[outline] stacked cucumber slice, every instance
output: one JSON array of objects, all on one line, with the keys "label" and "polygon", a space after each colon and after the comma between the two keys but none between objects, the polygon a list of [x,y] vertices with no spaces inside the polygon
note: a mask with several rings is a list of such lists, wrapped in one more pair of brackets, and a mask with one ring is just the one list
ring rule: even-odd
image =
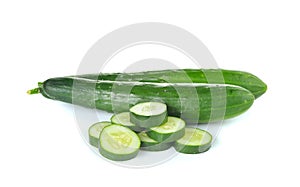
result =
[{"label": "stacked cucumber slice", "polygon": [[97,147],[98,147],[100,134],[103,128],[107,126],[112,125],[112,123],[104,121],[105,122],[99,122],[94,124],[90,127],[88,131],[89,133],[89,142],[92,146]]},{"label": "stacked cucumber slice", "polygon": [[143,103],[140,103],[130,108],[130,121],[135,124],[141,127],[148,128],[157,126],[162,124],[166,122],[167,120],[167,107],[164,103],[154,102],[147,102]]},{"label": "stacked cucumber slice", "polygon": [[118,161],[124,161],[136,157],[140,149],[146,151],[163,151],[173,147],[180,153],[193,154],[201,153],[206,151],[210,148],[212,140],[210,133],[198,128],[186,127],[185,121],[177,117],[168,116],[167,107],[164,103],[154,102],[143,102],[145,103],[140,103],[130,108],[129,112],[125,112],[114,114],[111,118],[111,122],[100,122],[92,125],[89,129],[89,141],[91,145],[98,148],[101,155],[111,160]]}]

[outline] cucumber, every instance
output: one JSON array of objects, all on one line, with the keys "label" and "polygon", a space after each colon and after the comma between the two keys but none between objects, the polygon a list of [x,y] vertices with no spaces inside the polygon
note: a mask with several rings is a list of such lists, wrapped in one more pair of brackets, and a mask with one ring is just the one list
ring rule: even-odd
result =
[{"label": "cucumber", "polygon": [[111,123],[109,122],[103,121],[105,122],[98,122],[94,124],[88,129],[89,139],[89,143],[93,146],[98,148],[99,141],[99,137],[101,132],[103,128],[109,125],[111,125]]},{"label": "cucumber", "polygon": [[161,151],[166,150],[173,146],[173,142],[171,143],[161,143],[154,140],[147,135],[146,132],[140,132],[138,135],[141,141],[141,145],[140,149],[142,150],[149,151]]},{"label": "cucumber", "polygon": [[140,132],[144,130],[145,130],[145,129],[138,126],[130,122],[130,113],[128,112],[121,112],[123,113],[114,114],[111,118],[111,122],[115,124],[119,124],[127,127],[136,132]]},{"label": "cucumber", "polygon": [[186,125],[184,121],[182,119],[175,117],[170,117],[169,115],[167,122],[161,125],[156,127],[150,128],[150,130],[146,132],[149,137],[159,142],[163,142],[165,143],[169,142],[173,142],[179,139],[184,136],[185,130],[184,130]]},{"label": "cucumber", "polygon": [[[254,97],[251,92],[243,88],[237,86],[229,85],[201,84],[182,84],[160,83],[141,83],[106,81],[102,81],[76,77],[62,77],[58,78],[52,78],[38,84],[39,88],[28,91],[31,94],[40,93],[47,98],[92,108],[103,110],[110,112],[123,112],[128,111],[131,106],[142,102],[157,101],[165,103],[168,107],[168,115],[173,116],[181,117],[188,122],[206,123],[231,118],[240,115],[249,109],[252,105],[254,101]],[[178,90],[185,93],[179,95]]]},{"label": "cucumber", "polygon": [[102,131],[99,138],[100,146],[99,151],[101,155],[111,160],[118,161],[123,161],[131,159],[135,157],[138,153],[140,146],[140,140],[137,134],[128,128],[120,125],[113,124],[113,125],[106,126]]},{"label": "cucumber", "polygon": [[178,152],[189,154],[195,154],[204,152],[208,150],[211,146],[212,139],[212,135],[208,132],[200,129],[198,128],[185,128],[185,135],[180,139],[175,142],[174,147]]},{"label": "cucumber", "polygon": [[137,104],[130,108],[130,121],[135,124],[139,126],[144,128],[148,128],[161,125],[167,121],[167,107],[164,103],[154,102],[143,102],[145,103],[141,103]]},{"label": "cucumber", "polygon": [[175,83],[201,83],[222,84],[230,84],[239,86],[244,88],[248,90],[257,98],[264,94],[267,89],[267,85],[261,80],[256,76],[250,73],[242,71],[229,70],[219,69],[179,69],[177,70],[167,70],[153,71],[130,73],[113,73],[109,74],[105,73],[97,74],[92,74],[80,75],[80,77],[97,80],[108,80],[113,81],[117,80],[120,81],[134,81],[151,82],[162,83],[166,82]]}]

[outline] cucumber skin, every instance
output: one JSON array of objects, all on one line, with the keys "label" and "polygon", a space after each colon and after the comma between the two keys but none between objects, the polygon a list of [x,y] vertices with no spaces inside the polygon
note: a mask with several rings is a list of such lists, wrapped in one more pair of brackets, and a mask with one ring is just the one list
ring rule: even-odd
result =
[{"label": "cucumber skin", "polygon": [[190,154],[196,154],[205,152],[209,150],[211,146],[210,144],[205,145],[201,146],[194,146],[178,144],[179,143],[175,142],[173,148],[174,146],[175,150],[181,153]]},{"label": "cucumber skin", "polygon": [[124,161],[132,159],[137,156],[137,155],[139,151],[139,149],[138,149],[134,152],[133,153],[124,155],[120,154],[119,155],[115,154],[112,153],[102,148],[101,149],[101,145],[100,143],[99,153],[106,158],[114,161]]},{"label": "cucumber skin", "polygon": [[[218,85],[214,86],[202,85],[195,86],[190,84],[185,86],[176,85],[172,86],[147,84],[135,85],[133,83],[113,82],[112,83],[104,82],[88,79],[82,79],[67,77],[63,77],[59,78],[52,78],[39,85],[40,93],[47,98],[83,106],[103,110],[110,112],[123,112],[128,111],[130,107],[138,103],[156,100],[167,104],[168,108],[168,115],[180,117],[184,119],[188,122],[195,122],[204,123],[231,118],[239,115],[249,109],[253,103],[255,98],[251,92],[240,87],[228,85]],[[225,93],[214,97],[213,101],[222,101],[226,100],[226,105],[215,108],[212,108],[212,99],[211,97],[212,91],[216,92]],[[176,90],[178,89],[186,91],[185,97],[180,98]],[[189,95],[191,89],[196,91],[198,98],[192,97],[195,95]],[[128,86],[132,88],[128,95]],[[213,116],[211,116],[211,111],[215,111]],[[197,114],[199,118],[194,118],[195,114]],[[194,105],[199,101],[199,106]],[[186,116],[181,116],[182,113]]]},{"label": "cucumber skin", "polygon": [[154,140],[158,142],[168,143],[173,142],[183,137],[185,133],[185,128],[182,128],[182,129],[176,132],[172,133],[167,133],[165,134],[159,133],[150,129],[150,130],[146,132],[147,135]]},{"label": "cucumber skin", "polygon": [[90,145],[94,146],[94,147],[98,148],[99,139],[96,138],[90,135],[89,136],[89,141]]},{"label": "cucumber skin", "polygon": [[163,151],[168,149],[173,146],[174,142],[166,143],[161,143],[145,142],[141,141],[141,145],[140,149],[142,150],[149,151]]},{"label": "cucumber skin", "polygon": [[108,80],[115,81],[113,80],[124,81],[130,81],[154,82],[163,83],[161,82],[182,83],[204,83],[208,83],[229,84],[236,85],[244,88],[248,90],[257,98],[264,94],[267,89],[267,85],[260,79],[256,76],[250,73],[242,71],[229,70],[219,69],[183,69],[179,70],[168,70],[152,71],[132,73],[109,73],[79,75],[78,77],[82,77],[90,79],[99,80]]},{"label": "cucumber skin", "polygon": [[151,116],[141,116],[134,114],[136,113],[130,112],[130,121],[138,126],[142,128],[149,128],[153,127],[158,126],[166,122],[167,122],[168,117],[167,112],[165,112],[162,114]]},{"label": "cucumber skin", "polygon": [[[122,124],[117,124],[120,125],[121,125],[128,128],[137,133],[144,131],[145,131],[145,128],[144,128],[137,126],[126,126]],[[118,123],[114,123],[112,124],[116,124]]]}]

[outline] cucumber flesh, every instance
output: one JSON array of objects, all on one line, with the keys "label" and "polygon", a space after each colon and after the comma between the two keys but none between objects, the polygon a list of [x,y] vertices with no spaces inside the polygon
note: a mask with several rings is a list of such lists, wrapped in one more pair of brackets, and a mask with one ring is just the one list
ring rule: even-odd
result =
[{"label": "cucumber flesh", "polygon": [[137,104],[130,108],[130,121],[138,126],[145,128],[149,128],[151,127],[158,126],[166,122],[167,118],[167,108],[166,104],[157,102],[143,102],[145,103],[141,103]]},{"label": "cucumber flesh", "polygon": [[142,128],[130,122],[130,113],[128,112],[124,112],[116,114],[111,117],[111,122],[114,124],[119,124],[127,127],[136,132],[140,132],[144,130],[144,128]]},{"label": "cucumber flesh", "polygon": [[100,135],[100,140],[99,138],[100,146],[99,151],[101,155],[111,160],[118,161],[122,161],[131,159],[135,157],[138,153],[140,146],[141,143],[139,138],[137,134],[128,128],[120,125],[114,124],[112,125],[106,126],[102,131]]},{"label": "cucumber flesh", "polygon": [[167,107],[164,103],[154,102],[147,102],[143,103],[140,103],[134,106],[130,109],[131,112],[137,114],[135,115],[148,116],[154,116],[163,114],[167,109]]},{"label": "cucumber flesh", "polygon": [[170,117],[169,115],[167,122],[159,126],[150,128],[150,130],[146,132],[149,137],[159,142],[164,142],[164,143],[176,141],[184,136],[186,123],[182,119],[175,117]]},{"label": "cucumber flesh", "polygon": [[99,141],[99,137],[101,132],[103,128],[107,126],[112,124],[112,123],[104,121],[105,122],[98,122],[94,124],[91,126],[90,127],[88,131],[89,137],[89,143],[93,146],[98,148]]},{"label": "cucumber flesh", "polygon": [[189,154],[195,154],[204,152],[208,150],[211,146],[212,139],[212,135],[208,132],[200,129],[198,128],[185,128],[185,135],[180,139],[175,142],[174,147],[178,152]]},{"label": "cucumber flesh", "polygon": [[171,146],[172,148],[173,143],[161,143],[154,140],[147,135],[146,132],[140,132],[138,135],[141,141],[141,150],[150,151],[161,151],[169,149]]}]

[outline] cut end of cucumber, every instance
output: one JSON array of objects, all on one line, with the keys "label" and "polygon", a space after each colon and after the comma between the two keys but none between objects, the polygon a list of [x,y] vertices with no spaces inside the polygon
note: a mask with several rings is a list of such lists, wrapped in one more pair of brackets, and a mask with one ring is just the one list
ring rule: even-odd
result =
[{"label": "cut end of cucumber", "polygon": [[92,146],[97,147],[98,147],[99,138],[100,134],[104,127],[111,125],[113,124],[109,122],[100,122],[93,124],[89,129],[88,131],[89,135],[89,142]]},{"label": "cut end of cucumber", "polygon": [[165,142],[163,143],[173,142],[179,139],[184,136],[185,130],[185,121],[182,120],[182,119],[175,117],[170,117],[170,115],[167,119],[167,122],[161,125],[156,127],[150,128],[150,130],[146,132],[149,137],[159,142]]},{"label": "cut end of cucumber", "polygon": [[140,137],[141,143],[141,148],[139,149],[146,151],[163,151],[168,149],[173,146],[173,142],[171,143],[161,143],[156,141],[151,138],[144,132],[141,132],[137,135]]},{"label": "cut end of cucumber", "polygon": [[116,114],[111,117],[111,122],[114,124],[119,124],[129,128],[134,131],[136,132],[140,132],[144,130],[145,130],[145,129],[134,124],[130,121],[130,112],[124,112]]},{"label": "cut end of cucumber", "polygon": [[167,106],[163,103],[155,102],[147,102],[143,103],[140,103],[130,108],[130,112],[135,113],[133,114],[144,116],[152,116],[159,115],[163,113],[167,110]]},{"label": "cut end of cucumber", "polygon": [[167,121],[167,108],[166,104],[157,102],[146,102],[144,103],[140,103],[130,108],[130,121],[140,127],[145,128],[150,128],[155,126],[159,126]]},{"label": "cut end of cucumber", "polygon": [[211,146],[212,139],[212,135],[208,132],[200,129],[198,128],[185,128],[185,135],[181,138],[175,142],[174,148],[179,152],[189,154],[195,154],[204,152],[208,150]]},{"label": "cut end of cucumber", "polygon": [[129,129],[129,128],[119,125],[111,125],[104,128],[101,133],[99,143],[100,141],[100,153],[105,157],[112,160],[127,160],[132,158],[136,156],[138,151],[140,147],[140,140],[136,133]]},{"label": "cut end of cucumber", "polygon": [[140,132],[138,135],[142,143],[143,142],[154,143],[158,143],[158,142],[149,137],[146,133],[147,132]]},{"label": "cut end of cucumber", "polygon": [[203,145],[211,143],[212,139],[212,138],[211,134],[203,130],[192,128],[185,128],[185,134],[181,139],[177,140],[178,143],[183,144],[187,144],[192,146],[196,146]]},{"label": "cut end of cucumber", "polygon": [[184,128],[185,127],[185,123],[182,119],[175,117],[170,117],[169,115],[167,122],[159,126],[151,128],[151,130],[156,132],[164,134],[173,133],[179,130]]},{"label": "cut end of cucumber", "polygon": [[128,112],[124,112],[116,114],[111,117],[111,122],[115,124],[121,124],[121,125],[130,127],[131,126],[135,126],[135,124],[131,123],[130,120],[130,113]]}]

